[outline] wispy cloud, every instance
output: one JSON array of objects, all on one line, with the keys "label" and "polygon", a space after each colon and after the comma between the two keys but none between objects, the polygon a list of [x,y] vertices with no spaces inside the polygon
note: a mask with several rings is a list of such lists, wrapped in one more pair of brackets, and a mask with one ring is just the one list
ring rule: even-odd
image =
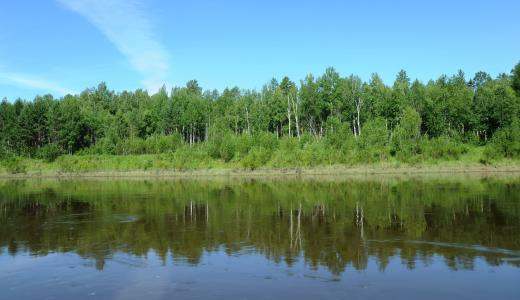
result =
[{"label": "wispy cloud", "polygon": [[151,22],[144,12],[142,3],[138,0],[56,0],[69,9],[78,13],[84,17],[101,31],[117,48],[128,60],[132,67],[136,69],[143,77],[142,83],[144,87],[151,91],[155,91],[163,85],[169,71],[169,61],[167,53],[164,47],[157,39],[153,32],[153,27]]},{"label": "wispy cloud", "polygon": [[52,93],[55,93],[61,95],[72,94],[76,93],[73,90],[63,87],[56,83],[39,78],[34,77],[23,74],[16,73],[0,72],[0,82],[5,84],[18,86],[24,88],[34,89]]}]

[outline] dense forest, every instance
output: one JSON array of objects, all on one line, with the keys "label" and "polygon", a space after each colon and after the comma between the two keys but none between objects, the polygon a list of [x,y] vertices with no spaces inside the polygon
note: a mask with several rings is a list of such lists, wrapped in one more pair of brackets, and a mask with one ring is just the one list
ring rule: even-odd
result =
[{"label": "dense forest", "polygon": [[206,158],[226,162],[238,162],[247,169],[264,166],[372,163],[391,160],[411,162],[427,159],[455,159],[474,148],[481,148],[480,161],[485,163],[498,158],[518,158],[520,154],[520,63],[508,74],[501,74],[495,78],[484,72],[478,72],[469,81],[461,70],[453,76],[443,76],[425,83],[410,79],[405,71],[399,71],[392,86],[387,86],[376,73],[366,82],[354,75],[343,77],[330,67],[319,77],[309,76],[297,83],[286,77],[280,81],[273,79],[259,91],[228,88],[222,91],[203,91],[195,80],[189,81],[185,87],[177,87],[168,92],[164,87],[151,96],[144,90],[113,92],[102,82],[97,88],[87,89],[78,95],[67,95],[58,99],[50,95],[38,96],[33,101],[4,99],[0,106],[0,155],[5,162],[22,157],[52,161],[61,156],[124,155],[181,153],[188,159]]}]

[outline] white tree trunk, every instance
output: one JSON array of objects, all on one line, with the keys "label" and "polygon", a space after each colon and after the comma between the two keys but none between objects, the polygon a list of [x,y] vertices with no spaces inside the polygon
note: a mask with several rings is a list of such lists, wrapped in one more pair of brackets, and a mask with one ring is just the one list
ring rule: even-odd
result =
[{"label": "white tree trunk", "polygon": [[250,134],[250,128],[249,115],[247,105],[245,109],[246,113],[246,117],[247,129],[248,134]]},{"label": "white tree trunk", "polygon": [[289,128],[288,129],[288,134],[290,138],[291,136],[291,110],[290,99],[288,95],[287,98],[287,110],[288,124]]},{"label": "white tree trunk", "polygon": [[356,106],[357,114],[357,125],[358,135],[361,135],[361,123],[360,119],[361,107],[361,100],[358,99]]},{"label": "white tree trunk", "polygon": [[300,139],[300,134],[299,121],[298,110],[297,101],[293,101],[293,109],[295,117],[296,128],[297,134],[298,139]]}]

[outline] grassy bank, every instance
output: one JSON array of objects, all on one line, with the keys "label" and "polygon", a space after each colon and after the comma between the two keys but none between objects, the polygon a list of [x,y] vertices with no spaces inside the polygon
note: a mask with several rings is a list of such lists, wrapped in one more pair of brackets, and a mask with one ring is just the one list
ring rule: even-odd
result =
[{"label": "grassy bank", "polygon": [[415,159],[407,162],[403,162],[391,157],[383,161],[368,163],[364,162],[352,163],[336,163],[337,159],[330,158],[337,153],[331,153],[322,157],[312,158],[295,155],[290,156],[286,153],[275,153],[269,160],[254,168],[249,167],[247,163],[247,157],[238,157],[227,162],[221,159],[215,159],[201,153],[199,149],[195,148],[164,154],[126,155],[68,155],[62,156],[51,162],[39,159],[23,158],[17,158],[2,162],[0,168],[0,177],[47,177],[62,176],[66,177],[81,176],[174,176],[225,175],[249,175],[320,174],[336,175],[345,174],[372,174],[437,173],[503,172],[520,172],[520,159],[500,159],[489,162],[483,163],[481,158],[483,149],[478,147],[472,148],[467,152],[454,159]]}]

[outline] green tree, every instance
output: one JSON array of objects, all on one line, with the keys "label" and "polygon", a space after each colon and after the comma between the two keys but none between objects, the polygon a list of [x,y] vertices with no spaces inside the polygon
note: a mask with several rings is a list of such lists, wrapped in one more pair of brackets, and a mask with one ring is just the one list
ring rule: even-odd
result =
[{"label": "green tree", "polygon": [[407,159],[420,152],[419,144],[421,136],[420,130],[421,126],[421,118],[418,112],[414,109],[410,107],[406,107],[400,117],[398,126],[394,129],[392,137],[392,150],[394,154],[403,159]]},{"label": "green tree", "polygon": [[517,63],[511,72],[512,74],[512,86],[513,88],[516,92],[519,97],[520,95],[520,62],[518,63]]}]

